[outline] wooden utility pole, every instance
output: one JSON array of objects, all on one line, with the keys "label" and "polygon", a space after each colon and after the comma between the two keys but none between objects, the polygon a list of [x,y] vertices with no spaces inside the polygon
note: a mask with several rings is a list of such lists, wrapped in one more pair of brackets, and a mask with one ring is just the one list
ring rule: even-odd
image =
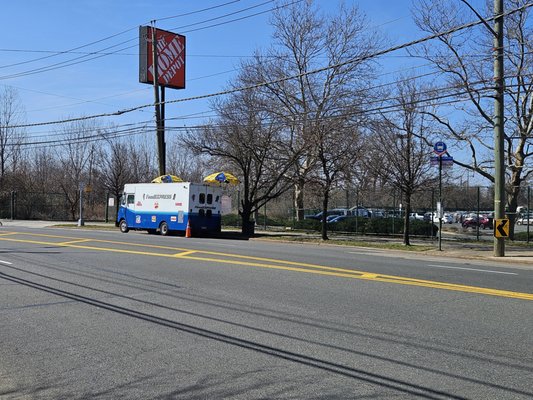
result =
[{"label": "wooden utility pole", "polygon": [[[467,0],[460,0],[471,9],[493,35],[494,67],[494,84],[495,82],[493,128],[494,134],[494,224],[505,217],[505,177],[504,154],[504,21],[503,10],[504,12],[503,0],[494,0],[493,12],[494,16],[494,28],[491,27],[473,7],[469,4]],[[495,234],[493,253],[494,257],[503,257],[505,254],[505,237],[498,237]]]},{"label": "wooden utility pole", "polygon": [[[494,153],[495,165],[494,188],[494,221],[503,219],[505,215],[505,184],[504,149],[504,82],[503,78],[504,72],[504,66],[503,62],[504,52],[503,36],[504,32],[503,21],[503,0],[494,0],[494,14],[495,18],[494,23],[494,70],[495,92],[494,115]],[[505,238],[501,237],[494,237],[494,256],[502,258],[505,254]]]}]

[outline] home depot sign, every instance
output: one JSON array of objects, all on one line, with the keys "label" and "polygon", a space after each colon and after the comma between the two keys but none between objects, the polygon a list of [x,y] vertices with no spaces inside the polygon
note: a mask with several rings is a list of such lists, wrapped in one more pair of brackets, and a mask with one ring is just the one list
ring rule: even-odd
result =
[{"label": "home depot sign", "polygon": [[[157,65],[158,69],[157,74],[159,85],[172,88],[181,89],[185,88],[185,37],[174,33],[155,28],[157,48]],[[154,76],[152,32],[153,27],[147,26],[141,26],[139,33],[139,82],[153,84],[154,80]]]}]

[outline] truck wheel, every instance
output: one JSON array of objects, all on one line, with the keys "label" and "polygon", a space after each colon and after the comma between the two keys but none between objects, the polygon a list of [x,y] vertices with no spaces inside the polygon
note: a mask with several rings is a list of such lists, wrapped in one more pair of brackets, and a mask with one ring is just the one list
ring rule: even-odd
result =
[{"label": "truck wheel", "polygon": [[120,221],[119,226],[121,232],[124,233],[128,233],[129,229],[127,222],[124,219]]},{"label": "truck wheel", "polygon": [[169,234],[169,230],[168,225],[164,220],[163,223],[162,221],[159,228],[161,236],[167,236]]}]

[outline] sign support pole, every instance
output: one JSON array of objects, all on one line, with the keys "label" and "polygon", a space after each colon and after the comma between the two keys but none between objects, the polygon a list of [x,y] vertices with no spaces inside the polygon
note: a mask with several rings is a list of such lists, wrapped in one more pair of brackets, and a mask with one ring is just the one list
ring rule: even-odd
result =
[{"label": "sign support pole", "polygon": [[439,155],[439,201],[440,205],[439,216],[439,238],[438,243],[439,247],[439,251],[442,251],[442,223],[443,215],[442,194],[442,155]]},{"label": "sign support pole", "polygon": [[527,230],[527,244],[529,244],[529,223],[531,216],[531,210],[529,207],[529,202],[531,194],[531,186],[528,186],[527,189]]},{"label": "sign support pole", "polygon": [[84,226],[83,213],[83,187],[84,186],[80,185],[79,194],[79,214],[78,227]]},{"label": "sign support pole", "polygon": [[155,23],[152,23],[152,39],[153,61],[153,73],[154,95],[156,125],[159,169],[159,175],[161,176],[166,174],[165,161],[165,148],[164,129],[162,124],[161,109],[161,104],[159,95],[158,74],[158,66],[157,41]]}]

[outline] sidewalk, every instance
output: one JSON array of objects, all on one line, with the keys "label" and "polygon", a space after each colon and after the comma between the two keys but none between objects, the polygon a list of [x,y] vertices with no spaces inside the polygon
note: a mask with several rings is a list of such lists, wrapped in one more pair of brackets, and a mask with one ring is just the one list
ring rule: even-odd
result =
[{"label": "sidewalk", "polygon": [[[529,247],[524,244],[505,243],[505,257],[493,257],[493,245],[492,241],[486,240],[477,242],[475,241],[445,240],[443,237],[442,246],[442,251],[438,251],[438,244],[437,240],[429,241],[420,241],[416,239],[411,240],[413,244],[435,246],[433,250],[417,252],[404,252],[423,254],[434,257],[445,257],[478,260],[485,260],[494,263],[515,263],[533,266],[533,242]],[[33,228],[38,229],[62,226],[68,226],[77,227],[77,222],[71,221],[48,221],[26,220],[0,220],[2,224],[1,228],[18,227]],[[257,231],[257,234],[266,236],[273,235],[280,237],[285,236],[293,238],[296,236],[304,236],[307,238],[315,238],[319,241],[320,235],[312,235],[302,234],[295,232],[267,232]],[[385,240],[371,237],[343,237],[344,240],[352,240],[372,242]],[[99,222],[85,221],[85,225],[93,226],[114,227],[114,222],[105,223]],[[400,243],[400,240],[394,239],[387,239],[384,241],[391,242]],[[333,235],[332,240],[326,244],[336,244]]]}]

